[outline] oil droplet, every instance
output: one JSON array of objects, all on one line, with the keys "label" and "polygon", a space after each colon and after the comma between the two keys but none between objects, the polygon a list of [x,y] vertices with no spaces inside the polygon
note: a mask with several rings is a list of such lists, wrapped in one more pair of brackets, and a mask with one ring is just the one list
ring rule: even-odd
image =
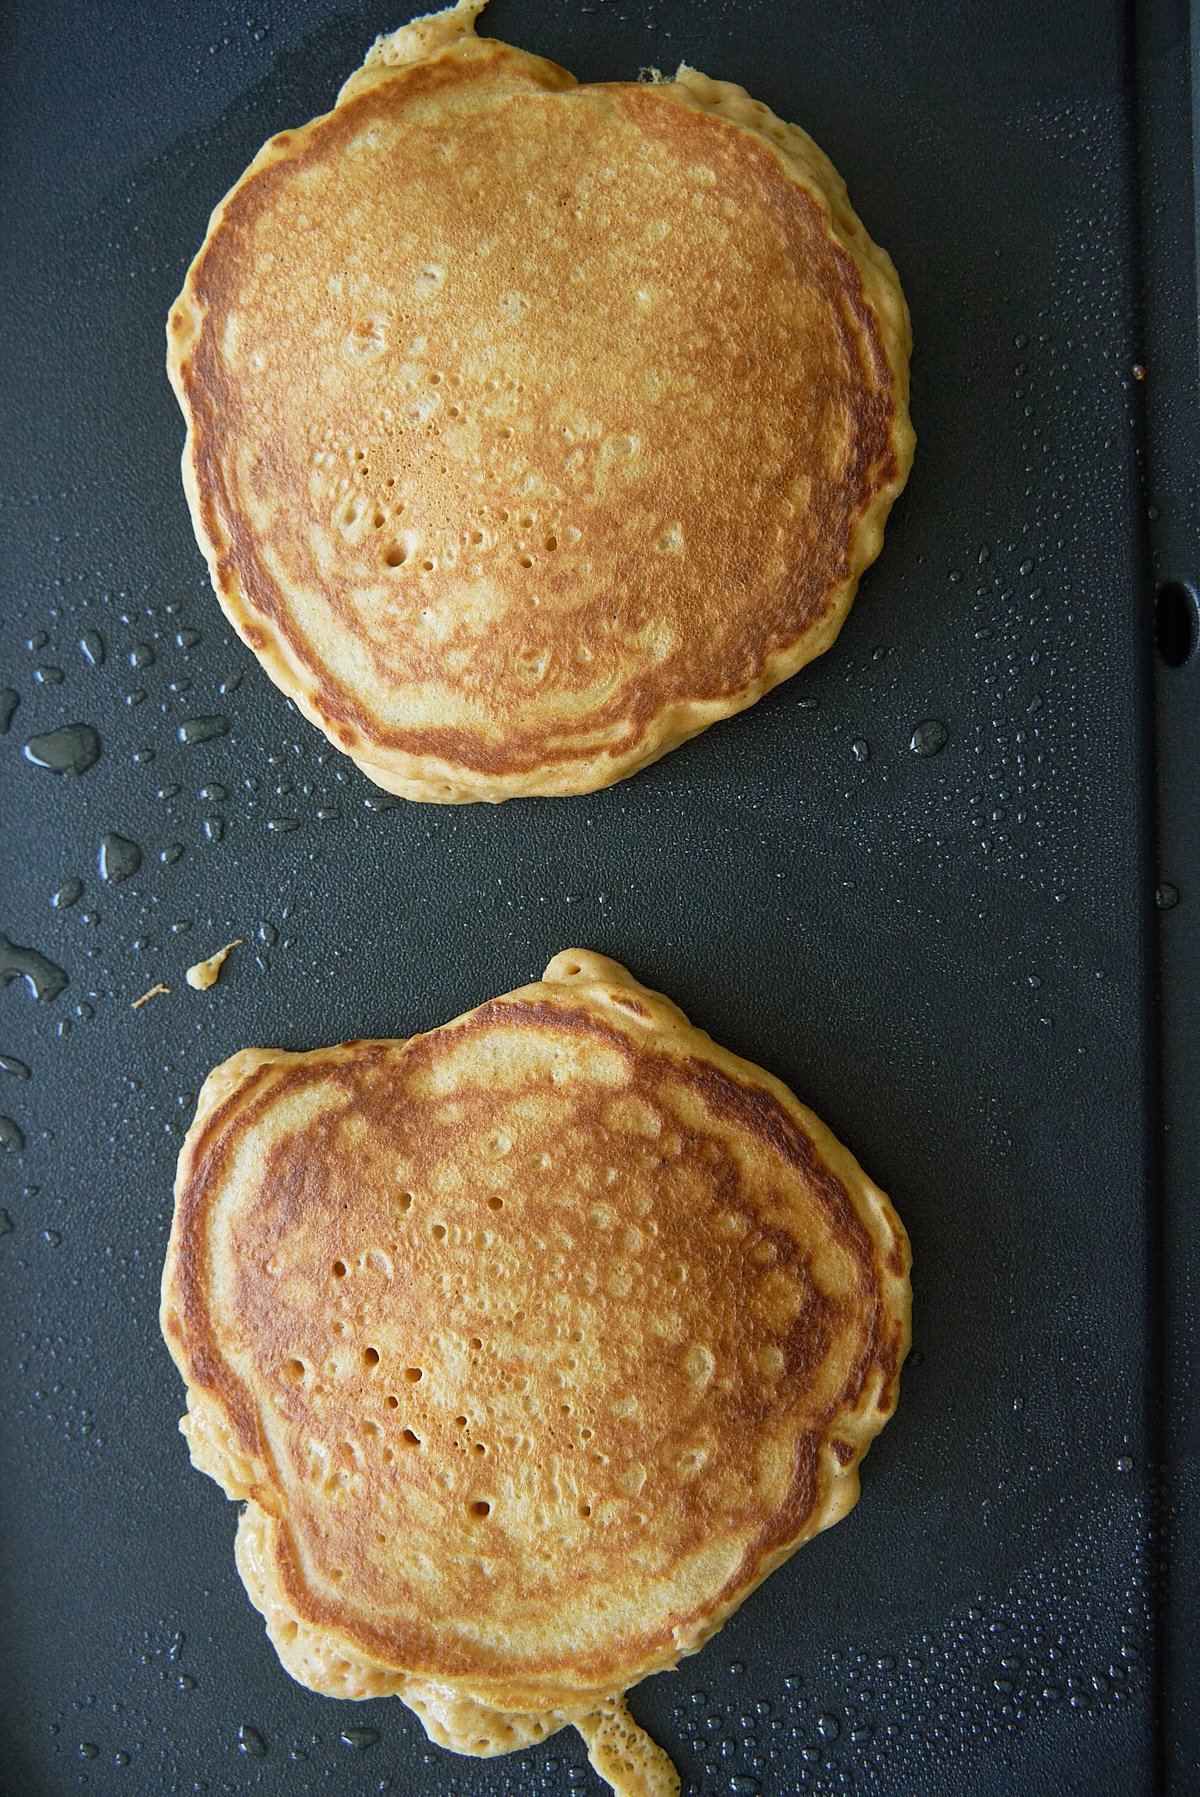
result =
[{"label": "oil droplet", "polygon": [[943,723],[935,719],[926,719],[917,724],[909,743],[913,753],[925,757],[936,755],[945,747],[948,740],[948,730]]},{"label": "oil droplet", "polygon": [[178,726],[177,736],[180,743],[187,746],[210,741],[226,735],[230,727],[229,719],[224,716],[214,715],[196,717],[186,720]]},{"label": "oil droplet", "polygon": [[49,1001],[58,996],[68,983],[68,975],[63,969],[35,950],[18,946],[0,932],[0,984],[7,985],[13,978],[23,978],[32,997],[38,1000]]},{"label": "oil droplet", "polygon": [[856,762],[865,763],[870,759],[870,746],[863,738],[853,742],[851,746],[851,752]]},{"label": "oil droplet", "polygon": [[1155,895],[1155,902],[1159,909],[1168,910],[1173,908],[1179,903],[1180,895],[1178,888],[1168,882],[1158,884]]},{"label": "oil droplet", "polygon": [[102,666],[106,658],[106,645],[100,633],[96,631],[89,631],[79,640],[79,648],[84,657],[91,666],[98,668]]},{"label": "oil droplet", "polygon": [[252,1727],[241,1725],[238,1730],[238,1748],[241,1753],[251,1757],[262,1758],[267,1756],[267,1745],[261,1733]]},{"label": "oil droplet", "polygon": [[0,1116],[0,1148],[6,1152],[19,1154],[24,1151],[25,1143],[24,1135],[15,1121],[5,1116]]},{"label": "oil droplet", "polygon": [[13,715],[20,701],[18,692],[11,688],[0,689],[0,735],[7,733]]},{"label": "oil droplet", "polygon": [[53,909],[66,909],[76,903],[83,894],[84,888],[82,880],[76,877],[71,877],[52,896],[51,903]]},{"label": "oil droplet", "polygon": [[28,1080],[30,1076],[30,1069],[25,1063],[11,1056],[0,1054],[0,1070],[8,1073],[22,1080]]},{"label": "oil droplet", "polygon": [[142,851],[137,843],[118,834],[110,832],[105,834],[101,842],[98,858],[99,873],[106,883],[118,883],[136,874],[142,863]]},{"label": "oil droplet", "polygon": [[379,1731],[366,1727],[351,1727],[342,1731],[340,1738],[345,1745],[358,1749],[365,1749],[377,1743],[381,1739]]},{"label": "oil droplet", "polygon": [[33,765],[47,769],[56,774],[81,774],[93,765],[100,756],[101,747],[99,735],[92,726],[80,723],[63,726],[52,732],[32,738],[24,746],[24,758]]}]

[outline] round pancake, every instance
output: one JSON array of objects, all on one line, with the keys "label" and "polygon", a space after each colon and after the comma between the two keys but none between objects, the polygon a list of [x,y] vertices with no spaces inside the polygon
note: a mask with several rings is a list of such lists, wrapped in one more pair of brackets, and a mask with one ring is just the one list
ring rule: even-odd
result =
[{"label": "round pancake", "polygon": [[412,1040],[353,1042],[304,1054],[249,1049],[210,1074],[180,1156],[174,1221],[163,1281],[162,1331],[188,1386],[187,1433],[194,1463],[247,1505],[239,1526],[238,1567],[287,1670],[312,1689],[346,1697],[399,1694],[440,1743],[468,1753],[506,1752],[574,1722],[618,1791],[674,1790],[669,1763],[622,1710],[625,1689],[698,1648],[773,1568],[857,1501],[859,1460],[893,1410],[909,1333],[909,1245],[892,1206],[830,1133],[777,1079],[722,1049],[612,960],[572,950],[552,960],[543,979]]},{"label": "round pancake", "polygon": [[557,65],[473,33],[482,0],[465,3],[380,39],[329,115],[271,139],[217,210],[168,321],[169,371],[188,425],[183,473],[196,531],[225,613],[283,692],[379,785],[410,798],[445,802],[584,792],[613,783],[758,698],[833,642],[909,470],[908,315],[893,266],[853,214],[841,178],[810,138],[734,87],[681,67],[674,81],[580,85]]}]

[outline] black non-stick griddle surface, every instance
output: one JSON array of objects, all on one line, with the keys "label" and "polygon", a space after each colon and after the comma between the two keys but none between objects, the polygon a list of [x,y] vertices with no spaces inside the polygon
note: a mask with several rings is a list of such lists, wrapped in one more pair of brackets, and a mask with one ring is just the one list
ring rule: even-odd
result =
[{"label": "black non-stick griddle surface", "polygon": [[[339,1706],[284,1676],[233,1571],[234,1507],[191,1469],[176,1427],[183,1391],[157,1334],[157,1297],[175,1157],[204,1072],[238,1047],[411,1033],[537,975],[553,951],[579,943],[613,954],[811,1102],[893,1195],[914,1240],[915,1342],[896,1419],[870,1454],[860,1508],[775,1575],[700,1656],[637,1692],[634,1707],[677,1759],[688,1793],[1134,1793],[1151,1787],[1156,1766],[1153,1379],[1150,747],[1144,707],[1148,567],[1139,483],[1140,254],[1132,55],[1120,6],[747,0],[494,0],[484,26],[597,80],[691,60],[806,125],[835,160],[868,227],[895,256],[914,314],[917,465],[835,650],[764,702],[620,787],[592,798],[444,810],[387,802],[279,696],[221,619],[192,538],[177,468],[183,430],[163,372],[164,318],[214,205],[268,134],[324,110],[375,34],[404,16],[372,2],[9,7],[3,24],[4,542],[0,683],[20,696],[0,749],[5,813],[0,929],[70,975],[60,994],[37,1002],[19,977],[0,992],[0,1049],[31,1072],[0,1071],[3,1340],[3,1784],[9,1794],[369,1791],[498,1797],[600,1789],[570,1731],[537,1752],[477,1763],[436,1752],[398,1702]],[[22,757],[28,739],[76,721],[99,732],[101,758],[83,774],[57,776]],[[185,989],[184,967],[238,934],[247,941],[206,996]],[[106,883],[97,856],[110,831],[141,847],[140,870]],[[215,715],[228,733],[184,746],[180,724]],[[946,726],[940,754],[909,748],[924,720]],[[130,1001],[160,978],[175,989],[134,1013]]]}]

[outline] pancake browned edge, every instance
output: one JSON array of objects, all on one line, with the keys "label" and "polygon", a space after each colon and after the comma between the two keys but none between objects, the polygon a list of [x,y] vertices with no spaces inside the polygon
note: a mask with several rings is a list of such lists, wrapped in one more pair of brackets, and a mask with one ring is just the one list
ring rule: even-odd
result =
[{"label": "pancake browned edge", "polygon": [[469,1],[380,38],[329,114],[271,139],[218,208],[168,321],[169,373],[189,428],[182,467],[195,528],[224,611],[280,689],[380,786],[411,799],[451,802],[587,792],[626,777],[791,675],[834,641],[910,467],[914,440],[908,417],[909,317],[893,266],[853,213],[841,178],[810,138],[737,88],[682,65],[673,80],[581,85],[557,65],[473,33],[482,0]]},{"label": "pancake browned edge", "polygon": [[858,1463],[893,1410],[910,1332],[909,1242],[890,1203],[825,1127],[778,1080],[718,1046],[612,960],[580,949],[557,955],[539,981],[409,1041],[359,1041],[306,1053],[247,1049],[209,1075],[181,1153],[162,1301],[162,1332],[189,1388],[184,1428],[194,1463],[240,1501],[237,1566],[286,1669],[309,1688],[345,1698],[398,1694],[438,1743],[467,1754],[503,1753],[575,1724],[596,1767],[622,1797],[660,1797],[679,1788],[671,1762],[628,1715],[624,1691],[697,1649],[763,1579],[807,1539],[845,1516],[859,1495]]}]

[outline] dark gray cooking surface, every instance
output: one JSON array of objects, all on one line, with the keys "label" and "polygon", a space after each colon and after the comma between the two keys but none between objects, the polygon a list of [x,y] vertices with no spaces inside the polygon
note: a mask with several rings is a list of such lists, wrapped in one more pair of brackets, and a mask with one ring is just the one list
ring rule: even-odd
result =
[{"label": "dark gray cooking surface", "polygon": [[[247,1791],[518,1797],[600,1789],[570,1732],[538,1752],[482,1763],[435,1752],[398,1702],[337,1706],[285,1678],[233,1571],[234,1508],[190,1468],[176,1428],[182,1388],[157,1335],[157,1291],[177,1149],[206,1069],[240,1046],[413,1032],[536,975],[554,950],[580,943],[620,957],[726,1043],[788,1079],[893,1195],[914,1241],[915,1343],[896,1419],[870,1454],[860,1508],[776,1575],[699,1657],[633,1700],[696,1793],[1139,1793],[1155,1773],[1149,1281],[1154,1059],[1148,1034],[1153,905],[1144,642],[1148,579],[1140,492],[1139,257],[1130,48],[1116,3],[1006,7],[764,0],[494,0],[485,27],[597,79],[693,61],[806,125],[835,160],[868,227],[895,256],[914,313],[916,469],[842,638],[831,653],[763,703],[596,798],[445,810],[387,802],[294,713],[221,620],[193,540],[176,469],[183,431],[162,369],[165,315],[214,204],[268,134],[325,108],[372,38],[400,17],[366,0],[8,8],[0,48],[5,347],[0,685],[20,698],[0,743],[4,820],[0,930],[67,973],[65,989],[36,1002],[18,971],[0,994],[0,1055],[0,1098],[3,1464],[2,1784],[11,1797]],[[74,723],[98,733],[100,756],[78,775],[31,764],[24,745]],[[184,967],[239,934],[247,939],[208,995],[186,990]],[[130,1002],[159,979],[174,988],[135,1012]]]}]

